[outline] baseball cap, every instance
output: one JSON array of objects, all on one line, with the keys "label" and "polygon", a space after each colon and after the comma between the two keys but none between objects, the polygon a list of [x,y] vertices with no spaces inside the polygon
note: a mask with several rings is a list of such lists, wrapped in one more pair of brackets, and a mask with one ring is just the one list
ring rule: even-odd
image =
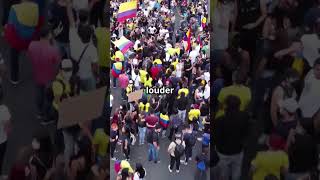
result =
[{"label": "baseball cap", "polygon": [[284,109],[291,113],[292,113],[296,112],[299,107],[298,103],[297,102],[294,98],[289,98],[287,99],[286,99],[282,101],[279,102],[279,107]]},{"label": "baseball cap", "polygon": [[130,80],[129,83],[132,84],[133,84],[133,80]]},{"label": "baseball cap", "polygon": [[73,66],[72,61],[69,59],[63,59],[61,63],[61,68],[63,69],[68,68],[72,68]]}]

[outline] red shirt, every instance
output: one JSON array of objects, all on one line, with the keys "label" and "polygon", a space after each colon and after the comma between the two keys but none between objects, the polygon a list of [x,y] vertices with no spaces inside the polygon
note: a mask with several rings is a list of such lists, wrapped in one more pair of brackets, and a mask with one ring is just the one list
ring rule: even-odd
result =
[{"label": "red shirt", "polygon": [[[154,126],[159,122],[159,118],[156,116],[150,116],[150,115],[145,118],[147,124],[152,125],[150,126]],[[148,125],[147,126],[149,129]]]},{"label": "red shirt", "polygon": [[153,80],[158,79],[158,75],[161,70],[159,67],[153,66],[151,69],[151,75],[152,79],[155,79]]},{"label": "red shirt", "polygon": [[43,41],[39,40],[41,41],[35,41],[31,42],[30,46],[29,46],[27,54],[30,60],[31,60],[33,73],[36,84],[41,85],[45,85],[54,80],[58,71],[60,61],[60,57],[58,49],[53,46],[47,41]]}]

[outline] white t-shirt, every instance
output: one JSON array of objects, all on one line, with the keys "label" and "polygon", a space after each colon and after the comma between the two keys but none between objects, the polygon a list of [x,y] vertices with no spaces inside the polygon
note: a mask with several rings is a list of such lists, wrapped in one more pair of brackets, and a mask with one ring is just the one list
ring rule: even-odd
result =
[{"label": "white t-shirt", "polygon": [[306,34],[301,37],[301,41],[303,46],[303,55],[308,62],[309,64],[309,66],[313,67],[314,63],[315,60],[320,57],[319,51],[320,47],[320,41],[318,35],[314,34]]},{"label": "white t-shirt", "polygon": [[220,2],[214,12],[213,21],[213,34],[215,38],[215,41],[220,43],[215,43],[213,44],[213,48],[216,50],[224,50],[228,48],[228,43],[229,39],[228,34],[229,36],[229,21],[230,23],[232,17],[232,13],[235,7],[233,3],[223,4],[221,3]]},{"label": "white t-shirt", "polygon": [[183,64],[182,63],[178,63],[176,66],[176,77],[180,78],[182,75]]},{"label": "white t-shirt", "polygon": [[204,99],[208,99],[210,96],[210,86],[208,84],[205,86],[204,95]]},{"label": "white t-shirt", "polygon": [[133,81],[134,81],[134,85],[135,87],[139,87],[141,85],[139,84],[140,80],[141,80],[139,75],[136,75],[132,70],[132,72],[131,76]]},{"label": "white t-shirt", "polygon": [[189,55],[190,59],[192,64],[196,62],[195,61],[197,57],[198,55],[199,57],[199,52],[196,50],[192,50]]},{"label": "white t-shirt", "polygon": [[110,107],[112,107],[113,103],[113,97],[110,93]]},{"label": "white t-shirt", "polygon": [[5,131],[5,123],[6,123],[11,120],[11,115],[8,108],[4,105],[0,105],[0,144],[1,144],[7,141],[7,135]]},{"label": "white t-shirt", "polygon": [[209,72],[205,72],[204,74],[204,78],[207,83],[208,83],[208,82],[210,79],[210,73]]},{"label": "white t-shirt", "polygon": [[[87,79],[93,77],[92,66],[93,63],[97,63],[98,59],[97,50],[95,46],[94,46],[92,42],[90,42],[88,47],[86,51],[83,56],[79,65],[79,70],[78,74],[81,80],[82,79]],[[81,40],[77,32],[76,28],[70,28],[69,35],[70,39],[70,43],[71,57],[76,60],[80,60],[79,59],[83,50],[87,44],[84,44]]]},{"label": "white t-shirt", "polygon": [[305,85],[299,101],[299,106],[302,112],[303,117],[308,118],[310,118],[314,116],[316,112],[320,109],[320,84],[320,80],[319,80],[315,78],[313,70],[311,70],[308,74],[305,79]]}]

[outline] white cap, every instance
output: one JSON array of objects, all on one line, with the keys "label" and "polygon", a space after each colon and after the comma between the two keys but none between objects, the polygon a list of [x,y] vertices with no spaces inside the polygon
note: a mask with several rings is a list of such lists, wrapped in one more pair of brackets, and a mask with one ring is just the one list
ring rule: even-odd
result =
[{"label": "white cap", "polygon": [[299,107],[298,103],[297,102],[294,98],[289,98],[287,99],[286,99],[282,101],[279,102],[279,107],[284,109],[291,113],[292,113],[296,112]]},{"label": "white cap", "polygon": [[69,59],[63,59],[61,63],[61,67],[64,68],[72,68],[73,66],[72,61]]},{"label": "white cap", "polygon": [[133,80],[130,80],[129,83],[132,84],[133,84]]}]

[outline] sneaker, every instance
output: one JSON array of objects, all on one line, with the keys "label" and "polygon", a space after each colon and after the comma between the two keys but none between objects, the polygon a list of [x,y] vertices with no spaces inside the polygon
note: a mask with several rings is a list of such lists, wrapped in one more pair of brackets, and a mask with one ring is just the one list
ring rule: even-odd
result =
[{"label": "sneaker", "polygon": [[50,120],[44,119],[39,123],[44,126],[51,124],[55,122],[54,120]]},{"label": "sneaker", "polygon": [[168,169],[171,174],[172,172],[171,168],[170,170],[170,165],[168,165]]},{"label": "sneaker", "polygon": [[176,169],[176,173],[179,173],[181,171],[177,170]]},{"label": "sneaker", "polygon": [[37,119],[43,119],[43,115],[41,114],[37,114]]},{"label": "sneaker", "polygon": [[10,80],[11,84],[16,85],[20,84],[19,83],[19,81],[16,81]]},{"label": "sneaker", "polygon": [[193,158],[189,157],[189,161],[192,161],[192,159]]},{"label": "sneaker", "polygon": [[180,160],[180,163],[184,163],[186,161],[184,160]]},{"label": "sneaker", "polygon": [[112,161],[116,161],[119,160],[115,157],[111,158]]},{"label": "sneaker", "polygon": [[188,163],[186,162],[182,163],[185,165],[188,165]]},{"label": "sneaker", "polygon": [[202,141],[202,138],[200,137],[196,139],[199,141]]}]

